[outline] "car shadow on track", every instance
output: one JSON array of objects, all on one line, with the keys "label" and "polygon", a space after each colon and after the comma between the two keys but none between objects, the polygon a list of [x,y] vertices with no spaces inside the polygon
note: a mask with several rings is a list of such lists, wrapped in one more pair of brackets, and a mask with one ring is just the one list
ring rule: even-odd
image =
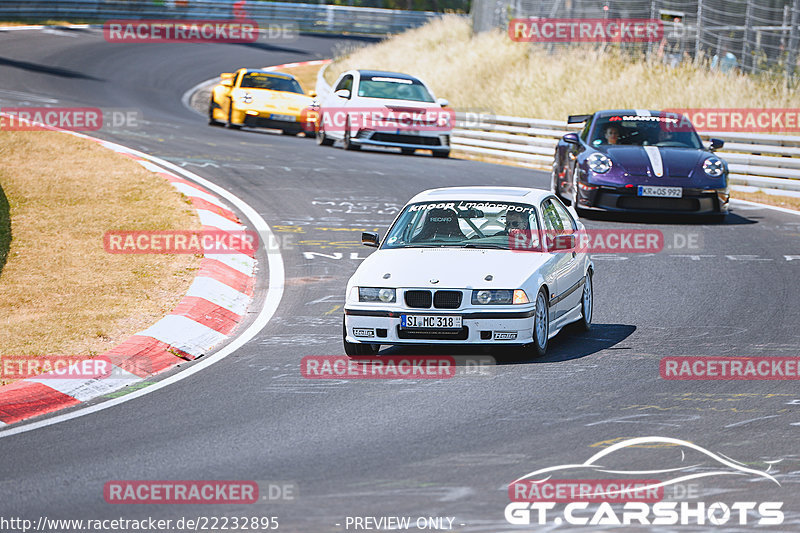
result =
[{"label": "car shadow on track", "polygon": [[406,356],[410,355],[427,356],[455,356],[457,366],[462,362],[469,364],[472,358],[491,356],[497,365],[554,363],[583,358],[607,349],[629,349],[625,347],[614,348],[637,330],[636,326],[623,324],[608,324],[594,323],[588,332],[582,331],[574,324],[564,327],[561,332],[549,341],[548,350],[544,357],[538,357],[533,354],[532,349],[523,349],[507,346],[495,346],[485,347],[474,345],[426,345],[402,347],[398,346],[386,348],[380,351],[380,356]]},{"label": "car shadow on track", "polygon": [[603,221],[624,222],[651,224],[674,225],[712,225],[717,226],[740,225],[756,224],[758,221],[736,214],[730,213],[721,221],[705,216],[678,214],[657,214],[637,213],[615,212],[590,212],[581,214],[582,219]]},{"label": "car shadow on track", "polygon": [[0,67],[7,67],[19,69],[67,78],[82,79],[96,81],[104,81],[95,77],[76,71],[58,67],[43,65],[26,61],[21,61],[0,57]]}]

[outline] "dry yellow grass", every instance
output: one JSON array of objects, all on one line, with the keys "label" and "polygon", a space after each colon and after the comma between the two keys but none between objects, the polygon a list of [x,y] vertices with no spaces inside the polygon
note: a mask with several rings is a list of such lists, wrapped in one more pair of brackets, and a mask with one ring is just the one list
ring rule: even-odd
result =
[{"label": "dry yellow grass", "polygon": [[162,178],[144,169],[137,163],[87,140],[53,132],[18,132],[0,131],[0,182],[10,205],[12,239],[7,260],[0,276],[0,355],[91,355],[110,349],[128,336],[149,326],[173,308],[187,290],[199,264],[199,258],[191,255],[122,255],[105,253],[102,241],[103,233],[113,229],[135,229],[152,230],[200,228],[199,220],[187,200]]},{"label": "dry yellow grass", "polygon": [[338,59],[325,74],[330,84],[341,71],[353,68],[372,68],[404,72],[422,77],[439,97],[447,98],[455,109],[477,108],[500,114],[563,120],[570,114],[617,108],[647,108],[651,109],[705,107],[800,107],[800,91],[787,91],[782,83],[765,81],[743,75],[727,75],[696,67],[689,62],[673,68],[657,62],[635,61],[618,53],[612,48],[602,51],[588,47],[561,49],[552,54],[528,44],[511,41],[507,34],[499,31],[483,33],[473,37],[467,19],[447,15],[422,27],[411,30],[373,46],[356,49]]},{"label": "dry yellow grass", "polygon": [[731,192],[731,197],[733,198],[761,203],[781,207],[800,211],[800,198],[794,197],[778,196],[758,191],[756,192],[748,192],[733,190]]},{"label": "dry yellow grass", "polygon": [[315,89],[318,71],[321,67],[318,65],[303,65],[299,66],[286,68],[281,68],[280,71],[295,76],[305,92],[307,93],[310,91]]},{"label": "dry yellow grass", "polygon": [[65,26],[67,25],[76,24],[76,22],[65,21],[49,20],[44,21],[29,22],[25,21],[0,21],[0,27],[28,26],[29,25],[54,25]]}]

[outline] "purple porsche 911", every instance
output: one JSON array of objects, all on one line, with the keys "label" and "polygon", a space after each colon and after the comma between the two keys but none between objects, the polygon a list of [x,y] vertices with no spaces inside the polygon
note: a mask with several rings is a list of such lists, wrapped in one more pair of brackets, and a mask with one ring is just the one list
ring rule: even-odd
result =
[{"label": "purple porsche 911", "polygon": [[722,220],[728,212],[728,168],[724,160],[713,153],[724,145],[722,140],[712,139],[707,148],[685,116],[665,112],[642,110],[607,110],[588,115],[570,115],[568,123],[586,123],[580,132],[564,134],[557,144],[552,174],[552,189],[555,194],[573,205],[579,213],[592,210],[707,215],[716,220]]}]

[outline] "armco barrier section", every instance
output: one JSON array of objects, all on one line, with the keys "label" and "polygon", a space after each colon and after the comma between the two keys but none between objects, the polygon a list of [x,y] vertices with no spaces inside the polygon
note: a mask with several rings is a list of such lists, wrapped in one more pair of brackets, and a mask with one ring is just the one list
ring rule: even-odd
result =
[{"label": "armco barrier section", "polygon": [[26,21],[57,20],[99,22],[115,19],[150,19],[223,20],[242,18],[254,20],[260,25],[273,24],[289,24],[301,31],[371,35],[380,35],[396,33],[421,25],[443,14],[424,11],[409,11],[332,5],[277,2],[244,2],[233,0],[193,0],[186,2],[133,2],[121,0],[30,0],[24,1],[2,0],[0,4],[0,20],[17,20]]}]

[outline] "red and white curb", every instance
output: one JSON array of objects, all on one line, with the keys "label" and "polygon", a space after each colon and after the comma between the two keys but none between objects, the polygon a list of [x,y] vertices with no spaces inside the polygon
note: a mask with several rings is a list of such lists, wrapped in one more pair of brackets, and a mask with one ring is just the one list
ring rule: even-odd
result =
[{"label": "red and white curb", "polygon": [[[0,388],[0,427],[71,406],[108,394],[207,353],[229,337],[244,317],[253,295],[257,262],[254,256],[243,253],[206,254],[201,261],[198,273],[185,296],[170,314],[102,355],[112,363],[112,371],[96,378],[82,379],[58,379],[43,375],[18,381]],[[140,157],[125,147],[78,133],[65,132],[97,142],[103,146],[128,157],[168,180],[176,189],[188,197],[196,210],[203,226],[202,230],[241,232],[247,229],[227,205],[202,187]]]}]

